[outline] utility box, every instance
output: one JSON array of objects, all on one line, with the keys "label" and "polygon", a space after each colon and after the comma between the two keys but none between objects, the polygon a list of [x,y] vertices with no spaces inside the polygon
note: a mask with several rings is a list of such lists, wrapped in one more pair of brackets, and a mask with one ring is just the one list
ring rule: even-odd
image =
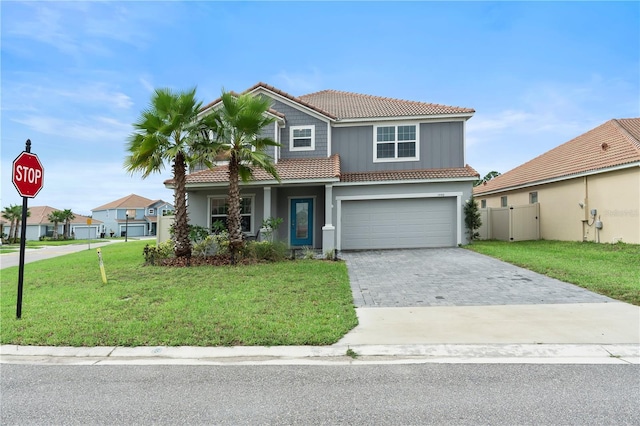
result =
[{"label": "utility box", "polygon": [[600,230],[603,228],[603,224],[602,221],[598,220],[596,221],[595,222],[595,228],[599,230]]}]

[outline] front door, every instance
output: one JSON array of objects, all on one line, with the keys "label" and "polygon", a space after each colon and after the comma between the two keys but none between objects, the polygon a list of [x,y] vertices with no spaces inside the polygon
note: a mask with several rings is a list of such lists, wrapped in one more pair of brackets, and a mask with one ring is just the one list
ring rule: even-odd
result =
[{"label": "front door", "polygon": [[291,199],[291,216],[290,221],[291,225],[290,240],[291,246],[312,246],[313,242],[313,199],[309,198],[302,199]]}]

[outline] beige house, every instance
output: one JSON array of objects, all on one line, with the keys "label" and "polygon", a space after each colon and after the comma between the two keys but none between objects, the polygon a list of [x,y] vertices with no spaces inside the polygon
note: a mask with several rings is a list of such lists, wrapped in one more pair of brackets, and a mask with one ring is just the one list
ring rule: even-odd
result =
[{"label": "beige house", "polygon": [[491,180],[484,185],[474,188],[474,196],[482,208],[517,206],[539,203],[540,213],[540,238],[550,240],[585,241],[612,243],[620,241],[627,243],[640,244],[640,118],[611,120]]}]

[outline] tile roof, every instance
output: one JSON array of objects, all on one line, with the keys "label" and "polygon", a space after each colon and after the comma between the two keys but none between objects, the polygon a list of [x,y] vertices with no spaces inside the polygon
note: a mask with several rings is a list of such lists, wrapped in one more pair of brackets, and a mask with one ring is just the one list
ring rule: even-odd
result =
[{"label": "tile roof", "polygon": [[483,194],[525,185],[539,183],[549,180],[569,177],[573,175],[605,169],[626,164],[640,162],[640,118],[630,118],[628,119],[613,119],[509,171],[491,180],[487,184],[474,188],[474,194]]},{"label": "tile roof", "polygon": [[416,170],[387,171],[350,173],[343,173],[341,176],[341,182],[363,182],[386,181],[419,180],[444,179],[453,178],[479,178],[478,172],[468,165],[464,167],[458,168],[426,169]]},{"label": "tile roof", "polygon": [[[48,219],[48,215],[55,211],[59,211],[61,210],[48,206],[33,206],[28,208],[30,215],[27,219],[27,225],[43,225],[52,224],[52,222]],[[71,222],[72,225],[86,225],[86,221],[90,217],[77,214],[74,213],[75,217]],[[92,224],[103,223],[100,221],[92,218]]]},{"label": "tile roof", "polygon": [[119,199],[98,207],[92,209],[92,211],[104,210],[122,208],[144,208],[151,204],[162,200],[151,200],[141,196],[134,194],[129,195]]},{"label": "tile roof", "polygon": [[[341,173],[339,156],[335,154],[328,158],[285,159],[278,162],[276,169],[283,182],[294,180],[334,180],[339,178],[341,182],[364,182],[410,180],[449,179],[454,178],[479,178],[478,172],[468,165],[458,168],[391,171],[354,173]],[[228,168],[226,164],[212,169],[198,171],[187,176],[187,185],[194,184],[225,184],[228,180]],[[261,169],[255,169],[253,181],[272,181],[273,177]],[[173,178],[163,182],[167,185],[173,185]]]},{"label": "tile roof", "polygon": [[301,96],[298,98],[320,109],[331,113],[340,119],[374,118],[385,117],[436,115],[471,114],[475,113],[474,109],[411,101],[333,90],[325,90]]},{"label": "tile roof", "polygon": [[[282,181],[297,180],[337,179],[340,175],[340,162],[338,154],[328,157],[296,159],[283,159],[278,162],[275,167]],[[222,165],[211,169],[203,170],[189,174],[186,179],[187,185],[191,184],[206,183],[224,183],[228,182],[228,165]],[[254,169],[253,174],[253,181],[269,181],[274,180],[273,177],[262,169]],[[173,179],[170,179],[163,182],[168,185],[173,185]]]},{"label": "tile roof", "polygon": [[[325,90],[296,97],[275,87],[265,83],[259,82],[242,93],[250,93],[261,88],[277,94],[327,117],[334,120],[366,118],[380,118],[413,116],[473,114],[476,110],[461,107],[411,101],[333,90]],[[220,102],[219,98],[201,108],[205,110],[212,107]],[[270,112],[281,117],[285,116],[281,113],[271,109]]]}]

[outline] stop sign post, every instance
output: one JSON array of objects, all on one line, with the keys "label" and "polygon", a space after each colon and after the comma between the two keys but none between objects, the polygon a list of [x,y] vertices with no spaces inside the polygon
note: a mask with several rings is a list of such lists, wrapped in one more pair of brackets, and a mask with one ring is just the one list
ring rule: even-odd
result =
[{"label": "stop sign post", "polygon": [[28,138],[26,142],[26,149],[13,161],[12,176],[12,181],[18,192],[23,198],[21,230],[18,287],[17,305],[16,318],[21,319],[23,286],[24,276],[24,268],[26,237],[26,226],[28,207],[28,198],[34,198],[43,187],[44,175],[44,169],[37,155],[31,153],[31,142]]}]

